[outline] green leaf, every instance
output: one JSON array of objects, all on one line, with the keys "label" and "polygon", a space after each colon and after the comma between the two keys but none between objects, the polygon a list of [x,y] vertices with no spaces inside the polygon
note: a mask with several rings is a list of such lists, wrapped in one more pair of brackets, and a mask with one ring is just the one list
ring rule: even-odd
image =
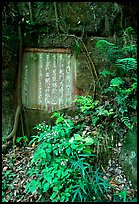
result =
[{"label": "green leaf", "polygon": [[83,198],[80,191],[78,192],[81,200],[80,200],[82,203],[82,198]]},{"label": "green leaf", "polygon": [[57,196],[56,192],[53,192],[52,196],[49,198],[52,200]]},{"label": "green leaf", "polygon": [[91,154],[92,153],[90,147],[91,146],[86,146],[86,148],[84,150],[85,155],[87,152],[87,154]]},{"label": "green leaf", "polygon": [[7,170],[5,174],[5,176],[9,175],[11,172],[11,170]]},{"label": "green leaf", "polygon": [[88,137],[82,140],[86,142],[85,145],[92,145],[94,142],[95,141],[91,138]]},{"label": "green leaf", "polygon": [[76,198],[78,191],[75,191],[74,196],[72,198],[72,202],[74,202]]},{"label": "green leaf", "polygon": [[26,189],[28,189],[28,192],[32,192],[31,193],[35,191],[37,187],[37,181],[33,180],[31,180],[30,183],[27,184]]},{"label": "green leaf", "polygon": [[47,159],[50,163],[51,159],[51,155],[49,154],[47,154]]},{"label": "green leaf", "polygon": [[43,187],[43,192],[47,192],[49,188],[49,183],[45,183]]},{"label": "green leaf", "polygon": [[78,152],[79,151],[83,150],[84,146],[84,144],[79,144],[77,147]]},{"label": "green leaf", "polygon": [[127,121],[124,121],[124,124],[130,129],[132,129],[132,125]]},{"label": "green leaf", "polygon": [[66,152],[68,156],[70,155],[72,151],[71,152],[71,148],[68,148],[67,150],[66,148]]},{"label": "green leaf", "polygon": [[76,141],[81,140],[82,140],[82,137],[78,134],[74,134],[75,140],[78,140]]},{"label": "green leaf", "polygon": [[18,143],[24,138],[20,137],[16,139],[17,144]]},{"label": "green leaf", "polygon": [[71,145],[72,150],[73,149],[77,149],[78,146],[73,143]]},{"label": "green leaf", "polygon": [[99,72],[103,77],[107,77],[107,75],[115,76],[114,75],[111,71],[110,71],[107,69],[103,70],[105,71]]},{"label": "green leaf", "polygon": [[57,117],[56,124],[57,124],[65,120],[64,119],[61,115],[58,119]]},{"label": "green leaf", "polygon": [[127,71],[132,70],[136,70],[137,68],[137,63],[136,59],[132,58],[125,58],[123,59],[119,59],[116,61],[116,65],[120,68],[122,68]]},{"label": "green leaf", "polygon": [[52,178],[49,174],[45,174],[47,175],[44,175],[44,179],[49,182],[53,181],[52,180]]},{"label": "green leaf", "polygon": [[60,112],[54,112],[52,116],[50,117],[52,118],[56,117],[60,117]]},{"label": "green leaf", "polygon": [[115,78],[110,81],[110,86],[117,86],[117,87],[124,83],[124,81],[119,77]]},{"label": "green leaf", "polygon": [[57,149],[52,152],[56,155],[58,155],[58,149]]},{"label": "green leaf", "polygon": [[96,125],[98,120],[99,120],[99,117],[97,116],[92,116],[92,124],[95,126]]},{"label": "green leaf", "polygon": [[60,202],[64,202],[66,197],[64,195],[60,198]]},{"label": "green leaf", "polygon": [[136,123],[137,121],[137,116],[133,116],[131,120],[132,120],[133,123]]},{"label": "green leaf", "polygon": [[56,186],[54,186],[53,189],[53,191],[57,191],[56,192],[60,189]]}]

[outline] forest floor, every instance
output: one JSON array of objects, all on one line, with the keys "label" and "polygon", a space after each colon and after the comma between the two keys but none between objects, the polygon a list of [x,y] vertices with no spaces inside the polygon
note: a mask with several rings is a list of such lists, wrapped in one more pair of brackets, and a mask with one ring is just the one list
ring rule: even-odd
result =
[{"label": "forest floor", "polygon": [[[30,166],[30,161],[34,152],[36,148],[34,147],[14,147],[16,148],[12,150],[7,153],[2,155],[2,195],[3,201],[1,202],[37,202],[39,198],[37,194],[27,194],[25,187],[29,179],[28,175],[25,174],[27,173]],[[109,160],[109,163],[106,169],[105,169],[101,166],[104,172],[110,179],[109,183],[116,188],[116,192],[118,193],[122,191],[126,190],[126,201],[130,201],[131,200],[135,202],[137,194],[137,191],[132,189],[132,187],[131,183],[127,182],[127,180],[125,176],[121,166],[119,166],[118,159],[117,155],[115,160]],[[112,202],[112,196],[113,192],[111,190],[111,193],[106,195],[108,202]],[[115,154],[116,156],[120,151],[121,147],[117,147],[115,150]],[[49,202],[49,199],[48,201],[45,202]],[[125,197],[122,198],[125,199]]]}]

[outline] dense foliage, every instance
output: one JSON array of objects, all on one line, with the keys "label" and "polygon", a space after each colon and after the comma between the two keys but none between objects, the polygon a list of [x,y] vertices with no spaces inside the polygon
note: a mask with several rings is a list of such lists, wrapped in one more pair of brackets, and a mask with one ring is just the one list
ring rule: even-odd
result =
[{"label": "dense foliage", "polygon": [[102,93],[108,96],[110,100],[106,102],[108,106],[113,106],[114,108],[114,116],[120,126],[119,128],[118,126],[116,133],[118,133],[118,128],[119,130],[123,128],[126,130],[122,124],[124,124],[127,128],[132,129],[133,129],[134,124],[135,125],[137,121],[136,114],[137,100],[136,96],[137,86],[137,61],[136,57],[137,52],[136,43],[136,36],[134,30],[130,27],[123,32],[119,45],[118,44],[116,45],[112,43],[110,43],[104,40],[100,40],[97,44],[97,47],[103,51],[101,52],[104,52],[106,57],[116,66],[112,66],[111,70],[106,69],[99,73],[103,76],[102,81],[103,85],[103,89]]},{"label": "dense foliage", "polygon": [[[36,146],[37,148],[30,162],[30,168],[27,174],[30,179],[26,186],[26,190],[28,194],[37,194],[39,198],[37,201],[45,201],[60,202],[69,201],[74,202],[78,201],[85,202],[89,202],[109,201],[107,195],[111,193],[111,189],[113,189],[112,201],[129,201],[126,197],[126,190],[121,192],[116,192],[114,187],[110,185],[109,179],[102,170],[102,166],[107,166],[108,159],[113,157],[113,149],[119,139],[124,138],[128,129],[132,130],[137,123],[136,110],[137,102],[136,98],[137,80],[137,75],[136,71],[137,67],[136,50],[136,37],[133,28],[127,28],[122,34],[120,41],[114,44],[105,40],[99,40],[96,45],[111,63],[111,67],[100,72],[99,86],[101,87],[101,91],[100,98],[93,100],[92,96],[78,96],[75,101],[76,105],[76,113],[72,117],[60,112],[53,113],[52,117],[56,118],[55,125],[49,126],[44,123],[40,124],[35,127],[38,131],[38,134],[34,135],[30,143],[32,146]],[[26,137],[23,138],[19,138],[17,142],[24,141],[26,142]],[[6,184],[3,182],[3,192]],[[10,172],[7,172],[7,176],[10,176]]]},{"label": "dense foliage", "polygon": [[65,117],[58,112],[55,112],[52,117],[56,117],[56,125],[51,127],[44,124],[35,127],[41,131],[37,136],[35,136],[31,143],[37,142],[38,146],[37,150],[34,155],[31,164],[32,165],[28,173],[32,177],[31,181],[27,184],[27,188],[28,192],[33,192],[36,190],[40,197],[41,201],[49,198],[49,199],[54,202],[61,201],[59,202],[68,201],[90,201],[94,200],[101,201],[102,199],[106,199],[103,192],[108,192],[110,184],[108,183],[109,179],[104,177],[103,179],[104,173],[99,170],[99,166],[96,170],[93,165],[93,161],[95,160],[96,154],[92,154],[91,145],[95,143],[96,145],[96,141],[90,135],[86,135],[83,130],[82,132],[83,126]]},{"label": "dense foliage", "polygon": [[[32,178],[26,187],[27,191],[33,193],[35,190],[40,196],[40,200],[44,200],[49,198],[50,201],[73,201],[103,201],[107,200],[105,193],[109,191],[110,186],[108,178],[104,180],[104,176],[100,168],[100,163],[102,164],[107,162],[104,156],[111,156],[109,149],[112,149],[119,137],[124,137],[127,129],[132,129],[136,122],[136,93],[137,83],[136,70],[137,66],[136,55],[136,47],[135,34],[132,28],[128,28],[123,32],[121,45],[111,43],[105,40],[98,41],[96,45],[114,65],[114,69],[110,70],[106,69],[99,74],[104,78],[103,85],[103,89],[102,94],[107,96],[107,100],[97,100],[93,101],[91,96],[81,96],[77,98],[76,103],[78,108],[74,117],[70,119],[63,114],[62,115],[58,112],[55,112],[52,117],[56,117],[56,123],[52,127],[44,124],[40,124],[36,128],[41,131],[32,139],[31,143],[37,143],[38,147],[31,162],[31,167],[28,173]],[[98,162],[96,166],[96,161]]]}]

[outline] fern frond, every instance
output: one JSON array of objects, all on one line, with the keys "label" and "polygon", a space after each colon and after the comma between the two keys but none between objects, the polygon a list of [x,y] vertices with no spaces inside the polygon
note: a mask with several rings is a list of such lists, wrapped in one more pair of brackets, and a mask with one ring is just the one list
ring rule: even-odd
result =
[{"label": "fern frond", "polygon": [[105,55],[107,59],[113,62],[115,61],[119,54],[119,51],[118,46],[117,46],[113,43],[111,43],[105,40],[100,40],[96,43],[96,47]]},{"label": "fern frond", "polygon": [[136,45],[131,44],[131,45],[124,46],[121,50],[122,53],[127,55],[128,53],[128,55],[132,54],[132,55],[136,54],[137,50],[137,49]]},{"label": "fern frond", "polygon": [[115,78],[110,81],[110,86],[114,86],[118,87],[125,82],[119,77]]},{"label": "fern frond", "polygon": [[126,58],[122,59],[118,59],[116,62],[116,66],[121,69],[123,69],[127,71],[132,70],[136,70],[137,68],[137,60],[133,58]]},{"label": "fern frond", "polygon": [[107,69],[103,70],[102,72],[98,72],[104,77],[108,77],[106,76],[108,75],[114,76],[114,73],[113,73]]}]

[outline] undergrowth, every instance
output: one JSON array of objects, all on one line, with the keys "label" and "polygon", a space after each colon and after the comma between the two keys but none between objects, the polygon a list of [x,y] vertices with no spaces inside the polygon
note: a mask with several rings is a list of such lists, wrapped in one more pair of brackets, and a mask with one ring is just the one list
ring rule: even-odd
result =
[{"label": "undergrowth", "polygon": [[[106,200],[106,195],[109,191],[110,186],[109,182],[109,178],[105,178],[100,166],[95,167],[95,163],[97,156],[97,152],[94,153],[94,149],[98,142],[99,138],[93,138],[91,133],[86,134],[85,126],[82,123],[81,125],[82,115],[80,121],[75,121],[68,118],[59,112],[55,112],[51,117],[56,117],[56,122],[54,126],[49,126],[45,124],[41,124],[35,127],[41,132],[32,139],[31,143],[36,143],[38,146],[37,150],[33,156],[31,163],[31,167],[28,173],[32,179],[28,183],[26,187],[26,191],[33,193],[35,190],[40,196],[40,201],[44,201],[44,200],[49,198],[49,201],[56,202],[73,201],[80,201],[85,202]],[[82,102],[85,101],[84,106],[80,106],[82,112],[86,112],[91,111],[94,109],[98,102],[91,103],[91,98],[81,97],[75,101],[78,103],[82,100]]]}]

